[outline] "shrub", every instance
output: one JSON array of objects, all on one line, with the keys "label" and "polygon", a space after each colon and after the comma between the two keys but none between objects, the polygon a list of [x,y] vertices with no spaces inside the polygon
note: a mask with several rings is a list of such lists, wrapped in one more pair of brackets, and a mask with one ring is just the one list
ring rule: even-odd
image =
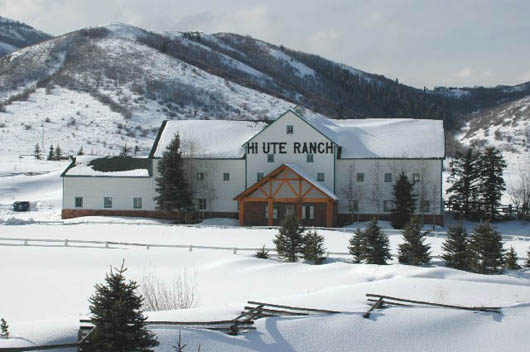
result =
[{"label": "shrub", "polygon": [[263,245],[263,247],[259,250],[256,253],[256,257],[262,259],[268,259],[269,257],[269,252],[265,247],[265,245]]},{"label": "shrub", "polygon": [[325,259],[325,255],[324,238],[318,234],[315,230],[311,230],[313,231],[309,231],[304,235],[303,240],[302,252],[304,260],[312,262],[317,265],[322,263]]}]

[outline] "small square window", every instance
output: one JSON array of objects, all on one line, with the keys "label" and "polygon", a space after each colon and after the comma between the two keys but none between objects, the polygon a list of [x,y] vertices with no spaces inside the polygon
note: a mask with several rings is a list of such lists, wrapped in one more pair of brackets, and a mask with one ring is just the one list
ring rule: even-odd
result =
[{"label": "small square window", "polygon": [[223,173],[223,181],[230,181],[230,173]]},{"label": "small square window", "polygon": [[423,201],[422,210],[425,213],[429,213],[430,211],[430,201]]},{"label": "small square window", "polygon": [[349,200],[349,211],[352,212],[358,212],[359,210],[359,205],[358,200]]},{"label": "small square window", "polygon": [[258,172],[257,175],[257,181],[259,181],[263,179],[264,178],[264,174],[262,172]]},{"label": "small square window", "polygon": [[81,197],[75,197],[75,207],[78,208],[82,208],[83,206],[83,198]]},{"label": "small square window", "polygon": [[420,174],[418,173],[413,173],[412,176],[412,182],[420,182]]},{"label": "small square window", "polygon": [[383,207],[385,212],[391,212],[393,208],[393,201],[391,200],[385,200],[383,205],[384,205]]},{"label": "small square window", "polygon": [[204,180],[204,173],[202,172],[198,172],[197,175],[197,180]]},{"label": "small square window", "polygon": [[294,132],[294,130],[293,125],[287,125],[286,128],[286,134],[293,134]]},{"label": "small square window", "polygon": [[307,162],[312,162],[310,163],[314,162],[314,158],[313,154],[307,154],[306,159]]},{"label": "small square window", "polygon": [[136,209],[141,209],[142,207],[142,198],[138,197],[134,197],[133,200],[133,208]]},{"label": "small square window", "polygon": [[357,173],[357,182],[364,182],[364,173]]},{"label": "small square window", "polygon": [[112,208],[112,197],[104,197],[104,208]]},{"label": "small square window", "polygon": [[198,201],[198,206],[199,210],[206,210],[207,206],[207,200],[204,198],[199,198]]},{"label": "small square window", "polygon": [[[279,207],[277,206],[273,206],[273,219],[278,219],[279,209]],[[265,219],[269,219],[269,209],[268,205],[265,205]]]},{"label": "small square window", "polygon": [[267,157],[267,162],[271,163],[274,162],[274,154],[268,154]]},{"label": "small square window", "polygon": [[384,176],[384,182],[392,182],[392,173],[385,173]]},{"label": "small square window", "polygon": [[325,174],[323,173],[317,173],[317,181],[320,182],[324,182],[325,178]]}]

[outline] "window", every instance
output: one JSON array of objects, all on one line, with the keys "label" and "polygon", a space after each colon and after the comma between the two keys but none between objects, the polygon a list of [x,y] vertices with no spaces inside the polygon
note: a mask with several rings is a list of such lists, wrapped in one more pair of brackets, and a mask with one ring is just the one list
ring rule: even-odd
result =
[{"label": "window", "polygon": [[133,208],[136,209],[141,209],[142,207],[142,198],[138,197],[134,197],[133,200]]},{"label": "window", "polygon": [[207,200],[204,198],[199,198],[198,201],[198,206],[199,210],[206,210],[207,208]]},{"label": "window", "polygon": [[287,125],[286,128],[286,134],[293,134],[294,132],[294,130],[293,125]]},{"label": "window", "polygon": [[313,154],[307,154],[306,159],[307,162],[312,162],[310,163],[314,162],[314,158]]},{"label": "window", "polygon": [[357,173],[357,182],[364,182],[364,173]]},{"label": "window", "polygon": [[78,208],[82,208],[83,206],[83,198],[81,197],[75,197],[75,207]]},{"label": "window", "polygon": [[104,197],[104,208],[112,208],[112,197]]},{"label": "window", "polygon": [[267,162],[271,163],[274,162],[274,154],[268,154],[267,157]]},{"label": "window", "polygon": [[311,206],[305,205],[307,206],[302,206],[302,219],[308,220],[309,219],[314,219],[314,206],[310,205]]},{"label": "window", "polygon": [[412,182],[419,182],[420,180],[420,174],[418,173],[413,173],[412,176]]},{"label": "window", "polygon": [[384,176],[384,182],[392,182],[392,173],[385,173]]},{"label": "window", "polygon": [[425,213],[431,212],[430,211],[430,201],[423,201],[422,207],[422,211]]},{"label": "window", "polygon": [[[278,219],[279,207],[275,206],[273,208],[273,219]],[[269,209],[268,205],[265,205],[265,219],[269,219]]]},{"label": "window", "polygon": [[264,177],[264,173],[262,172],[258,172],[257,175],[257,181],[259,181],[263,179]]},{"label": "window", "polygon": [[317,173],[317,181],[320,182],[324,182],[325,178],[325,174],[323,173]]},{"label": "window", "polygon": [[349,200],[349,211],[352,212],[358,212],[359,210],[359,205],[358,200]]},{"label": "window", "polygon": [[392,211],[393,207],[393,201],[391,200],[385,200],[384,203],[384,207],[383,207],[385,212],[389,212]]},{"label": "window", "polygon": [[230,173],[223,173],[223,181],[230,181]]},{"label": "window", "polygon": [[204,180],[204,173],[202,172],[198,172],[197,175],[197,180],[202,181],[200,180]]}]

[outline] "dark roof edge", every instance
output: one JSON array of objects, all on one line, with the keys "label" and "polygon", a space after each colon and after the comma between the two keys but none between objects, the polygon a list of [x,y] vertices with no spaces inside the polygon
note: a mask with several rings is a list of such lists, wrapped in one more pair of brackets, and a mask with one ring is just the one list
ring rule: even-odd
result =
[{"label": "dark roof edge", "polygon": [[161,136],[165,128],[168,121],[169,120],[164,120],[162,123],[154,142],[151,150],[148,156],[149,159],[153,159],[160,140],[161,138]]}]

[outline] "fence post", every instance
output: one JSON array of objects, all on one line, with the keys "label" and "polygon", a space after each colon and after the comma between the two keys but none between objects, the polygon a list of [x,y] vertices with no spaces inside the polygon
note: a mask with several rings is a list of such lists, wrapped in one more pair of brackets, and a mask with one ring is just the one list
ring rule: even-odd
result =
[{"label": "fence post", "polygon": [[105,242],[105,248],[109,248],[109,243],[107,242]]},{"label": "fence post", "polygon": [[237,255],[237,248],[234,248],[233,250],[233,254],[236,255]]},{"label": "fence post", "polygon": [[27,246],[28,245],[28,241],[26,238],[24,241],[24,246]]},{"label": "fence post", "polygon": [[64,244],[65,247],[68,247],[68,239],[65,239]]},{"label": "fence post", "polygon": [[189,247],[189,252],[192,252],[193,248],[193,247],[191,244]]}]

